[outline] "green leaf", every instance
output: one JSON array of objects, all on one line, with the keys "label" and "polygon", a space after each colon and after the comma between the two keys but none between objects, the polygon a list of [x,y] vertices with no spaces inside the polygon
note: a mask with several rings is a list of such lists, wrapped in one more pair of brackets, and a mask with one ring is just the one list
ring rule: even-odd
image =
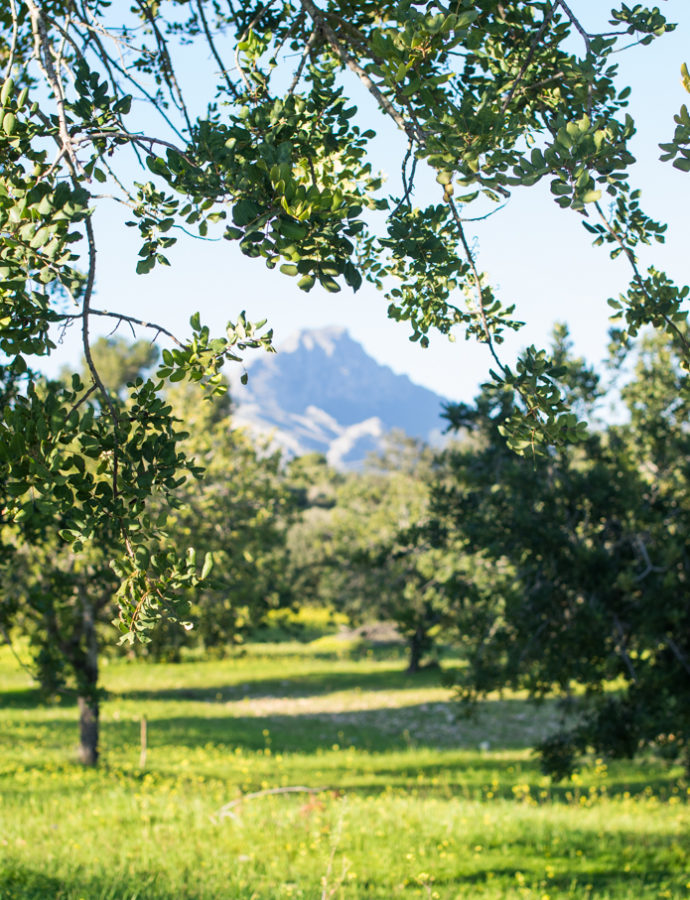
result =
[{"label": "green leaf", "polygon": [[300,278],[297,284],[300,289],[307,292],[311,290],[315,283],[315,278],[312,274],[308,274]]},{"label": "green leaf", "polygon": [[602,194],[602,190],[587,190],[582,196],[582,201],[585,203],[590,203],[597,202],[601,198]]},{"label": "green leaf", "polygon": [[205,556],[200,578],[204,581],[210,573],[212,569],[214,564],[214,559],[212,551],[208,551]]}]

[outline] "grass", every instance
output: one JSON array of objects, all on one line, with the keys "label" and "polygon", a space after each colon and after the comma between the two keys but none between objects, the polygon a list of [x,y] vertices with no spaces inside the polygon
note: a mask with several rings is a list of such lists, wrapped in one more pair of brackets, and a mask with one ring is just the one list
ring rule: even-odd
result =
[{"label": "grass", "polygon": [[[679,771],[653,759],[607,767],[601,761],[571,781],[554,785],[541,776],[528,747],[553,722],[554,710],[546,704],[536,710],[517,697],[488,701],[477,723],[456,722],[449,693],[438,685],[437,672],[405,676],[402,659],[353,658],[319,639],[310,644],[253,645],[241,656],[220,661],[159,665],[110,661],[102,670],[108,694],[102,713],[103,766],[93,772],[73,764],[77,707],[67,702],[45,707],[9,656],[0,655],[1,714],[0,745],[0,900],[161,900],[165,898],[241,900],[387,898],[535,898],[690,898],[688,788]],[[139,768],[141,715],[149,723],[146,769]],[[240,798],[252,793],[297,786],[314,790]]]}]

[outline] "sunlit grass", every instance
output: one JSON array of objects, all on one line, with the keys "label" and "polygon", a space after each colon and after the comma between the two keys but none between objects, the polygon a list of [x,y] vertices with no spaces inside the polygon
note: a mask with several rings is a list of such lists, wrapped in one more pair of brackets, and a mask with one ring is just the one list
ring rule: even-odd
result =
[{"label": "sunlit grass", "polygon": [[[0,743],[0,898],[130,899],[137,898],[254,898],[522,898],[690,898],[688,788],[679,771],[654,760],[607,766],[600,761],[569,782],[554,785],[542,776],[528,747],[555,720],[552,706],[533,708],[517,697],[489,702],[477,722],[456,722],[449,692],[439,685],[437,672],[405,676],[402,660],[355,659],[298,644],[250,647],[245,655],[220,661],[154,665],[111,660],[102,670],[107,694],[102,713],[103,766],[95,772],[73,765],[77,708],[69,701],[42,707],[27,678],[6,655],[0,656],[0,683],[4,689]],[[148,743],[145,770],[140,769],[140,721],[147,719]],[[306,787],[309,791],[241,797],[287,787]]]}]

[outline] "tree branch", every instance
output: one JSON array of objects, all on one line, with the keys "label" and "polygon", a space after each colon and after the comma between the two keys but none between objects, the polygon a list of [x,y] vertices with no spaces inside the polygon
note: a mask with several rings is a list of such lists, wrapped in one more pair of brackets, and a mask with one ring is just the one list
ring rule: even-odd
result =
[{"label": "tree branch", "polygon": [[564,0],[555,0],[555,6],[561,6],[562,8],[573,25],[583,38],[588,55],[592,55],[590,38],[590,34],[586,31],[572,11]]},{"label": "tree branch", "polygon": [[530,47],[526,58],[517,76],[514,81],[502,107],[502,113],[506,112],[518,86],[522,80],[535,54],[538,45],[552,18],[557,8],[557,4],[549,8],[549,9]]},{"label": "tree branch", "polygon": [[211,34],[203,8],[202,0],[196,0],[196,4],[198,12],[207,40],[210,49],[214,57],[220,68],[220,72],[224,79],[228,89],[235,99],[239,99],[239,95],[237,89],[230,79],[226,68],[217,50]]},{"label": "tree branch", "polygon": [[171,332],[161,325],[120,313],[89,308],[87,315],[83,312],[75,314],[66,314],[58,316],[58,321],[78,319],[82,319],[86,315],[108,317],[114,318],[125,322],[154,330],[158,333],[164,334],[177,344],[181,349],[186,345],[181,341]]},{"label": "tree branch", "polygon": [[12,20],[12,35],[7,62],[5,73],[5,80],[10,78],[15,59],[18,37],[18,14],[15,0],[9,0]]},{"label": "tree branch", "polygon": [[391,102],[381,91],[355,59],[341,44],[337,36],[325,19],[320,11],[311,0],[300,0],[302,6],[312,20],[321,30],[341,62],[353,71],[368,91],[376,100],[383,112],[393,119],[397,126],[411,138],[419,140],[420,136],[412,124],[408,124],[403,117]]}]

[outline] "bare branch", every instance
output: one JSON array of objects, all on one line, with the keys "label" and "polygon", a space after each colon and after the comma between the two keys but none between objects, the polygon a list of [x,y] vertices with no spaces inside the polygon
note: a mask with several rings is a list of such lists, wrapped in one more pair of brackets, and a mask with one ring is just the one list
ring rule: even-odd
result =
[{"label": "bare branch", "polygon": [[26,0],[30,15],[34,46],[34,55],[39,66],[56,98],[59,140],[71,172],[75,176],[84,177],[84,172],[76,156],[68,128],[65,107],[65,99],[60,78],[56,71],[52,60],[50,43],[41,11],[34,0]]},{"label": "bare branch", "polygon": [[463,228],[463,222],[451,197],[445,197],[456,224],[467,261],[470,266],[473,275],[478,303],[478,310],[486,343],[494,360],[502,372],[506,373],[506,368],[498,356],[494,346],[493,337],[486,316],[483,291],[481,284],[481,278]]},{"label": "bare branch", "polygon": [[11,75],[15,57],[18,38],[18,14],[15,0],[9,0],[12,20],[12,36],[11,41],[5,74],[5,80],[7,80]]},{"label": "bare branch", "polygon": [[93,384],[72,406],[68,411],[65,417],[66,420],[69,419],[70,415],[79,408],[80,405],[85,402],[92,393],[97,389],[97,385]]},{"label": "bare branch", "polygon": [[556,6],[561,6],[564,11],[573,25],[583,38],[588,55],[592,54],[590,38],[590,34],[585,29],[564,0],[556,0]]},{"label": "bare branch", "polygon": [[317,38],[319,29],[316,25],[311,33],[302,53],[300,61],[288,90],[288,95],[292,95],[297,87],[311,50]]},{"label": "bare branch", "polygon": [[158,47],[162,73],[174,102],[182,114],[190,134],[192,130],[192,125],[181,89],[177,80],[165,39],[161,33],[154,15],[146,2],[142,0],[136,0],[137,5],[152,28]]},{"label": "bare branch", "polygon": [[91,219],[89,215],[86,219],[86,228],[89,253],[89,266],[86,285],[82,302],[82,344],[87,365],[93,379],[109,410],[114,426],[113,467],[113,497],[117,497],[118,491],[118,471],[119,457],[117,431],[119,423],[119,418],[111,398],[99,374],[92,358],[89,336],[89,326],[90,304],[95,281],[96,261],[96,246]]},{"label": "bare branch", "polygon": [[635,541],[635,545],[639,550],[645,564],[645,570],[636,576],[634,580],[637,582],[641,581],[646,577],[653,572],[660,573],[667,571],[664,567],[654,566],[651,562],[646,546],[641,536],[638,535]]},{"label": "bare branch", "polygon": [[211,34],[203,8],[202,0],[197,0],[196,4],[198,12],[207,40],[210,49],[214,57],[220,68],[220,72],[224,79],[228,89],[235,99],[239,99],[238,91],[230,79],[226,68],[217,50]]},{"label": "bare branch", "polygon": [[94,139],[106,139],[110,138],[129,142],[135,144],[148,144],[149,148],[147,152],[151,154],[151,147],[155,145],[159,145],[170,149],[174,151],[190,165],[195,165],[182,149],[173,143],[164,139],[151,137],[144,135],[123,131],[106,130],[89,132],[82,137],[72,139],[72,143],[77,146],[91,142]]},{"label": "bare branch", "polygon": [[58,317],[60,321],[79,319],[83,319],[87,316],[97,316],[114,318],[132,325],[137,325],[154,330],[158,333],[164,334],[168,337],[181,348],[185,346],[174,334],[162,326],[154,323],[131,316],[120,313],[89,308],[87,313],[83,312],[76,314],[70,314],[62,315]]}]

